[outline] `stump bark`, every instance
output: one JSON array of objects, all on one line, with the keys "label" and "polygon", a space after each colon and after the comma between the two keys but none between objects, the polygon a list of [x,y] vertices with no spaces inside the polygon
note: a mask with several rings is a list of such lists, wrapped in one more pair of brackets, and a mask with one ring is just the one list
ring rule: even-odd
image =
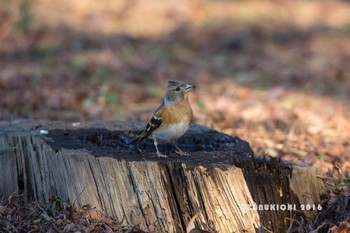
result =
[{"label": "stump bark", "polygon": [[[151,139],[138,145],[126,145],[142,129],[144,124],[125,122],[92,122],[77,124],[62,122],[23,120],[0,123],[0,191],[4,196],[16,191],[23,194],[26,201],[34,200],[46,203],[50,197],[57,196],[81,206],[88,203],[123,222],[123,224],[138,225],[145,228],[150,225],[156,226],[157,232],[185,232],[188,223],[193,215],[199,213],[196,223],[199,229],[205,229],[209,225],[220,232],[255,232],[258,227],[262,226],[273,232],[285,232],[290,226],[290,220],[295,215],[312,218],[316,212],[323,183],[315,177],[322,174],[320,170],[315,168],[294,166],[274,158],[255,158],[249,144],[239,138],[230,136],[196,125],[192,126],[188,132],[180,139],[178,145],[191,154],[187,157],[178,156],[170,145],[161,145],[160,150],[169,156],[168,160],[157,158]],[[268,210],[264,207],[258,211],[262,204],[280,206],[284,204],[294,205],[292,210]],[[307,211],[302,205],[312,207]]]}]

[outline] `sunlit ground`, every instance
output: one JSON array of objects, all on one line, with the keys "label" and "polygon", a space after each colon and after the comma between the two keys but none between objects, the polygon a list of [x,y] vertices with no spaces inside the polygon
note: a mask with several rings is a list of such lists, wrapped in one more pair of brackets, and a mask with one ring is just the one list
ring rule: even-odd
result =
[{"label": "sunlit ground", "polygon": [[345,177],[349,176],[350,166],[350,6],[347,2],[327,1],[202,1],[102,1],[34,0],[20,6],[21,1],[0,4],[0,48],[0,119],[5,120],[20,118],[86,120],[136,120],[147,121],[160,103],[168,79],[178,79],[195,83],[198,87],[191,97],[196,122],[232,135],[236,135],[248,141],[258,156],[267,154],[307,165],[312,165]]}]

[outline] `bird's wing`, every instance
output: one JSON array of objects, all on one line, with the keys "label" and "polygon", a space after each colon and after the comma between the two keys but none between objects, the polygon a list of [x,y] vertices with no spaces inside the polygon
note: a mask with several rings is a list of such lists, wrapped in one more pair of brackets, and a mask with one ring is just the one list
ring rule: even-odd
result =
[{"label": "bird's wing", "polygon": [[141,140],[145,139],[155,130],[161,126],[162,122],[163,122],[161,117],[163,112],[165,108],[163,104],[157,109],[157,110],[146,126],[146,127],[142,133],[131,141],[129,144],[136,143],[140,142]]}]

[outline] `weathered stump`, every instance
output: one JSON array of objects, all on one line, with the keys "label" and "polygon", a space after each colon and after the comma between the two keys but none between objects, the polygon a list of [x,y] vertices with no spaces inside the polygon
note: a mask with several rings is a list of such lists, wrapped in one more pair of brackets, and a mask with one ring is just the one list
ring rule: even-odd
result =
[{"label": "weathered stump", "polygon": [[[153,224],[159,232],[184,232],[191,217],[198,213],[197,225],[203,230],[207,223],[220,232],[254,232],[260,225],[274,232],[285,232],[294,213],[311,217],[315,214],[314,207],[318,205],[320,192],[323,186],[316,176],[321,174],[320,170],[313,168],[305,168],[289,165],[277,159],[255,159],[248,143],[238,138],[229,136],[200,126],[192,126],[189,131],[178,143],[181,148],[192,153],[187,157],[181,157],[174,153],[174,149],[168,145],[161,146],[159,150],[169,155],[169,159],[160,159],[155,155],[152,140],[146,141],[138,145],[125,144],[143,128],[142,124],[119,122],[96,122],[84,123],[77,126],[63,122],[35,121],[23,120],[0,123],[0,193],[7,195],[15,191],[22,192],[26,201],[35,200],[46,203],[50,197],[55,196],[74,202],[79,206],[89,203],[93,206],[120,220],[124,219],[125,224],[138,224],[144,227]],[[257,211],[255,204],[287,204],[294,205],[292,210],[265,210]],[[303,210],[301,205],[310,205],[311,211]],[[41,134],[39,130],[47,130],[49,134]]]}]

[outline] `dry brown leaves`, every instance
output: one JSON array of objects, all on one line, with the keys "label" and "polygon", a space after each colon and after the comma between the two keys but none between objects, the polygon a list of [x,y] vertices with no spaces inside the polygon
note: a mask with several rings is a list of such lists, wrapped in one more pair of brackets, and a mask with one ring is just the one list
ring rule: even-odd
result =
[{"label": "dry brown leaves", "polygon": [[321,232],[342,233],[349,232],[350,228],[350,196],[349,187],[346,188],[347,192],[339,192],[339,190],[334,192],[328,192],[322,204],[323,208],[311,225],[308,225],[308,230],[314,229],[309,232],[317,233]]},{"label": "dry brown leaves", "polygon": [[[248,141],[258,157],[267,154],[300,164],[319,167],[332,176],[345,179],[350,178],[350,33],[350,5],[344,1],[307,2],[303,1],[197,1],[174,3],[170,1],[147,3],[140,1],[61,1],[55,0],[47,2],[32,0],[22,14],[17,1],[0,5],[0,17],[4,23],[0,23],[0,119],[27,118],[90,120],[138,120],[147,121],[160,102],[167,80],[175,78],[195,83],[198,87],[191,97],[196,122],[242,138]],[[13,20],[18,20],[18,13],[33,17],[16,25]],[[72,227],[78,227],[72,217],[61,220],[49,214],[56,221],[72,221]],[[38,221],[48,223],[39,210]],[[98,228],[114,227],[100,222]],[[12,209],[1,207],[2,214]]]},{"label": "dry brown leaves", "polygon": [[350,225],[349,221],[344,221],[340,223],[339,226],[334,226],[329,229],[329,232],[332,233],[345,233],[350,232]]},{"label": "dry brown leaves", "polygon": [[[346,26],[350,22],[349,5],[338,2],[309,3],[286,1],[281,4],[270,2],[262,4],[258,0],[244,3],[212,2],[202,1],[186,5],[167,3],[144,5],[141,1],[99,3],[94,1],[87,5],[79,0],[69,3],[55,2],[57,12],[50,12],[48,4],[31,1],[32,29],[27,35],[21,35],[16,28],[2,42],[0,48],[0,76],[1,106],[0,119],[10,119],[24,117],[32,118],[90,120],[110,120],[127,119],[147,121],[159,104],[168,79],[175,78],[196,83],[198,88],[192,97],[196,122],[242,138],[248,141],[258,156],[267,154],[297,163],[321,167],[326,173],[335,170],[345,177],[350,177],[350,104],[350,68],[347,64],[350,59],[350,39]],[[134,23],[150,20],[147,14],[153,11],[158,21],[137,30]],[[19,6],[14,3],[3,11],[17,14]],[[287,10],[291,7],[300,10],[298,18]],[[251,15],[252,8],[261,13]],[[62,17],[66,11],[71,12],[67,18]],[[10,22],[13,14],[6,14]],[[303,15],[304,10],[311,15]]]},{"label": "dry brown leaves", "polygon": [[24,205],[22,196],[17,194],[12,194],[5,200],[0,203],[0,226],[1,232],[47,232],[51,233],[58,232],[98,232],[139,233],[154,232],[155,228],[151,225],[146,229],[140,229],[139,227],[127,225],[122,223],[124,221],[119,222],[112,218],[107,216],[102,212],[93,208],[89,205],[85,205],[80,209],[76,209],[72,204],[64,202],[60,199],[56,198],[50,200],[49,204],[41,205],[35,201]]}]

